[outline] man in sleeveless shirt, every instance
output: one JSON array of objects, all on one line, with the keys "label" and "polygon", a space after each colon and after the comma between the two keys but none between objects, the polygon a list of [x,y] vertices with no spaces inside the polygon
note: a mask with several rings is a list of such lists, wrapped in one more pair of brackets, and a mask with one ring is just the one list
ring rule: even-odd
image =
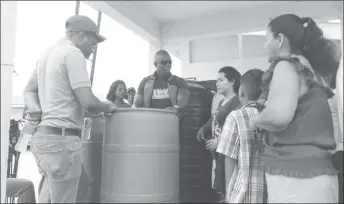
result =
[{"label": "man in sleeveless shirt", "polygon": [[154,64],[157,70],[151,75],[145,78],[141,81],[136,94],[133,107],[137,107],[163,109],[169,109],[177,111],[181,108],[187,106],[190,95],[190,92],[186,83],[183,79],[177,76],[172,75],[171,71],[172,61],[170,56],[167,51],[161,50],[156,53],[155,58]]}]

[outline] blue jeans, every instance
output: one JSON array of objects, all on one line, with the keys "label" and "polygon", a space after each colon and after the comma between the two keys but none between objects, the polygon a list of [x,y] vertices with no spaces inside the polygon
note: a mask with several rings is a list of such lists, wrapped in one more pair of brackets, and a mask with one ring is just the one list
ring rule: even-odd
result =
[{"label": "blue jeans", "polygon": [[[77,195],[76,202],[77,203],[89,203],[92,199],[92,194],[89,189],[90,181],[89,177],[84,168],[82,168],[82,172],[80,177]],[[38,199],[40,203],[51,203],[51,202],[47,180],[45,175],[42,175],[39,185],[38,190]]]},{"label": "blue jeans", "polygon": [[[46,183],[49,190],[49,195],[51,203],[75,203],[76,201],[77,191],[82,169],[82,143],[80,138],[76,136],[52,135],[45,133],[36,132],[33,137],[31,143],[32,152],[36,160],[40,173],[45,176]],[[43,202],[40,199],[39,197],[39,202]]]},{"label": "blue jeans", "polygon": [[41,203],[51,203],[50,195],[49,190],[49,189],[46,177],[45,175],[42,175],[38,188],[38,201]]}]

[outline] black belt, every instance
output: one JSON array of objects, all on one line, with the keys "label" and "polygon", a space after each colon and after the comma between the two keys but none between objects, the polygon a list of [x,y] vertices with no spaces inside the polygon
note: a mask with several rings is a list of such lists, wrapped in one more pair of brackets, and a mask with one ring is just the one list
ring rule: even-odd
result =
[{"label": "black belt", "polygon": [[[50,134],[57,135],[72,136],[76,136],[81,137],[81,131],[80,129],[62,128],[55,127],[49,126],[39,126],[36,131],[38,132]],[[64,135],[63,133],[64,131]]]}]

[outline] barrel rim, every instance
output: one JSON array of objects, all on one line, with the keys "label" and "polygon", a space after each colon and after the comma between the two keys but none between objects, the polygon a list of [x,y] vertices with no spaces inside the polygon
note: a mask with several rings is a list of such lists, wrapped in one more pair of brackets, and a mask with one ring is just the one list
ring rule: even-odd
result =
[{"label": "barrel rim", "polygon": [[113,114],[107,114],[107,116],[111,116],[119,112],[131,112],[133,111],[138,112],[136,111],[145,112],[154,112],[167,113],[171,113],[175,115],[177,115],[177,112],[173,111],[174,110],[163,109],[147,108],[119,108],[121,109],[117,109]]}]

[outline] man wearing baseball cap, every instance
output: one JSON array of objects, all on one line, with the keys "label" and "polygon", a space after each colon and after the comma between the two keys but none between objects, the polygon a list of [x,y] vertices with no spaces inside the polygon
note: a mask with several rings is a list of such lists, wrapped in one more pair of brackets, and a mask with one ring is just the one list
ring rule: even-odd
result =
[{"label": "man wearing baseball cap", "polygon": [[92,21],[89,17],[81,15],[74,15],[67,19],[66,23],[65,27],[66,25],[67,36],[69,36],[72,38],[76,36],[81,37],[82,40],[84,36],[85,35],[90,38],[89,40],[85,42],[80,44],[80,42],[75,42],[77,47],[82,51],[86,58],[88,58],[93,51],[93,46],[94,48],[95,44],[103,42],[103,41],[107,39],[99,34],[97,25]]},{"label": "man wearing baseball cap", "polygon": [[110,112],[115,110],[115,106],[111,103],[101,102],[92,92],[91,85],[86,68],[86,60],[92,53],[95,45],[106,39],[98,33],[97,25],[87,16],[76,15],[69,18],[66,23],[66,36],[49,49],[44,52],[37,62],[36,67],[24,91],[24,96],[25,104],[29,110],[28,113],[28,120],[34,124],[38,124],[33,134],[30,147],[35,158],[41,174],[45,176],[50,195],[51,203],[76,203],[77,190],[82,169],[82,154],[81,131],[84,119],[84,110],[91,113],[97,114],[103,112]]}]

